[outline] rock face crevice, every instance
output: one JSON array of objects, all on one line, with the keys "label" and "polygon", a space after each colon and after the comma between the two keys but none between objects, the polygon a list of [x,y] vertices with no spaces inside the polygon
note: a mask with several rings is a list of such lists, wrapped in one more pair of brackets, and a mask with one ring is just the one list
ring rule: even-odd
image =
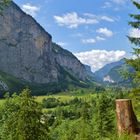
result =
[{"label": "rock face crevice", "polygon": [[59,82],[60,77],[64,74],[60,72],[59,65],[63,66],[64,68],[78,79],[81,80],[86,80],[87,75],[84,67],[77,58],[73,55],[69,56],[68,54],[71,52],[66,52],[65,56],[60,53],[62,52],[54,53],[52,39],[51,35],[44,30],[32,17],[26,14],[13,2],[11,2],[11,4],[3,10],[2,15],[0,15],[0,70],[6,73],[14,76],[18,78],[20,78],[29,82],[38,83],[42,84],[47,83]]}]

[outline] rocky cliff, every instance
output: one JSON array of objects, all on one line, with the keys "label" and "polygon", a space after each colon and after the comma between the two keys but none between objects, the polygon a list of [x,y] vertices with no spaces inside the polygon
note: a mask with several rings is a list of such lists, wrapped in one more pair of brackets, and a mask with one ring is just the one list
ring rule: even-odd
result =
[{"label": "rocky cliff", "polygon": [[87,75],[88,75],[85,65],[84,65],[70,52],[62,48],[60,48],[62,47],[56,44],[57,43],[52,43],[53,55],[54,53],[53,57],[54,56],[57,63],[61,65],[64,69],[70,73],[75,77],[79,77],[79,78],[84,80]]},{"label": "rocky cliff", "polygon": [[60,69],[62,68],[79,80],[86,80],[87,74],[85,68],[75,56],[71,53],[61,48],[57,44],[52,43],[52,39],[51,35],[44,30],[32,17],[26,14],[12,1],[9,6],[5,8],[0,16],[0,71],[1,71],[31,83],[37,83],[41,84],[59,82],[59,79],[63,79],[63,71]]}]

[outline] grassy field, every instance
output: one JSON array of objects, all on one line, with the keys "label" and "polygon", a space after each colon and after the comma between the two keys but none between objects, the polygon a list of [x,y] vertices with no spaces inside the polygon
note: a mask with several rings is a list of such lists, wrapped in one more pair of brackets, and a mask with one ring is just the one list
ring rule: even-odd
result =
[{"label": "grassy field", "polygon": [[0,99],[0,106],[3,105],[3,104],[5,100],[4,99]]},{"label": "grassy field", "polygon": [[[92,97],[95,97],[97,95],[95,94],[77,94],[73,95],[75,94],[71,94],[64,92],[63,93],[59,93],[55,95],[51,95],[41,96],[34,96],[36,101],[40,103],[41,103],[43,99],[51,98],[52,97],[58,99],[59,99],[59,101],[63,102],[67,102],[75,98],[75,97],[80,98],[87,100],[88,100]],[[3,104],[5,100],[4,99],[0,99],[0,105],[2,105]]]},{"label": "grassy field", "polygon": [[85,99],[83,100],[87,100],[87,101],[91,99],[91,97],[96,97],[96,94],[90,94],[76,95],[60,94],[57,94],[55,95],[41,96],[36,96],[35,98],[37,102],[42,102],[43,99],[51,98],[52,97],[58,99],[59,99],[59,101],[63,102],[67,102],[75,98],[75,97]]},{"label": "grassy field", "polygon": [[[63,92],[59,93],[55,95],[40,96],[35,96],[35,100],[40,103],[42,103],[43,99],[51,98],[52,97],[57,99],[61,102],[65,103],[70,101],[74,99],[75,97],[83,99],[86,101],[88,101],[95,97],[96,97],[97,94],[89,94],[91,93],[83,94],[80,93],[78,94],[76,93],[75,95],[72,91],[72,93],[68,92]],[[54,108],[48,108],[46,110],[46,108],[42,110],[46,112],[51,110],[52,111],[58,108],[61,108],[59,105],[58,107]],[[4,102],[5,100],[4,99],[0,99],[0,107]],[[136,112],[138,118],[140,121],[140,113],[138,112]],[[62,109],[63,108],[64,108],[63,106]]]},{"label": "grassy field", "polygon": [[[97,95],[93,94],[89,94],[77,95],[70,95],[63,93],[55,95],[41,96],[36,96],[35,98],[37,102],[42,103],[42,101],[43,99],[52,98],[52,97],[57,99],[61,102],[65,103],[70,101],[74,99],[75,97],[80,98],[81,98],[87,101],[91,99],[91,97],[95,97]],[[58,108],[61,109],[61,108],[65,108],[68,106],[63,107],[62,105],[62,107],[58,106],[59,107],[51,108],[46,108],[48,109],[44,108],[43,110],[44,112],[53,111]]]},{"label": "grassy field", "polygon": [[49,95],[47,96],[39,96],[35,97],[37,102],[42,102],[43,99],[51,98],[52,97],[58,99],[62,102],[66,102],[71,100],[75,97],[74,96],[68,95]]}]

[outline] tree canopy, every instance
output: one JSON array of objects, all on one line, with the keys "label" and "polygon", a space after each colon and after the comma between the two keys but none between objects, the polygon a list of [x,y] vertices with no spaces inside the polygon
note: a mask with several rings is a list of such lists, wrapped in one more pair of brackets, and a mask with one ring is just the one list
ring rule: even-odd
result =
[{"label": "tree canopy", "polygon": [[[136,107],[139,107],[140,105],[140,92],[139,94],[140,90],[140,36],[130,36],[132,35],[128,36],[129,41],[134,45],[133,50],[133,54],[135,57],[136,58],[126,59],[127,64],[128,64],[133,67],[134,71],[130,73],[129,72],[129,76],[131,76],[133,80],[133,95]],[[130,16],[133,20],[128,23],[131,27],[133,29],[135,29],[139,31],[140,29],[140,15],[139,13],[137,14],[130,14]],[[140,3],[136,1],[132,1],[134,5],[138,10],[139,12],[140,10]]]}]

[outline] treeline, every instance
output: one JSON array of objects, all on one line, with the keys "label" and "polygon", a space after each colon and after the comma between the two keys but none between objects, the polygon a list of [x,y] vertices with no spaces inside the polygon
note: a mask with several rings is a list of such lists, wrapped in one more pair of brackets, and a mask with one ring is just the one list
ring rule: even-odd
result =
[{"label": "treeline", "polygon": [[[114,100],[120,96],[120,94],[98,94],[94,97],[88,98],[89,99],[75,97],[75,98],[67,102],[63,102],[56,98],[52,98],[44,99],[41,104],[36,102],[35,98],[30,95],[30,90],[26,89],[21,92],[20,95],[13,94],[11,98],[7,93],[5,101],[1,106],[0,111],[0,139],[3,140],[100,140],[104,139],[113,140],[120,140],[117,135],[116,132],[115,108],[115,104]],[[48,108],[47,112],[43,112],[43,108]],[[127,135],[122,139],[126,139]]]}]

